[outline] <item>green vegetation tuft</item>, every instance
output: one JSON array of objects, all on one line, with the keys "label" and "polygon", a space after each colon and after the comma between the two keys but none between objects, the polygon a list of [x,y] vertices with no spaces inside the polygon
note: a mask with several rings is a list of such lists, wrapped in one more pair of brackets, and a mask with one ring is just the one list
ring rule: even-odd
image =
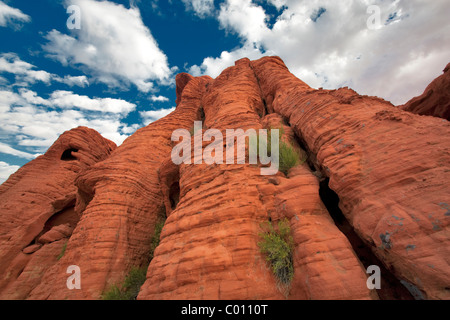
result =
[{"label": "green vegetation tuft", "polygon": [[[294,147],[287,143],[282,140],[282,136],[284,135],[284,129],[282,125],[279,129],[280,133],[279,140],[280,138],[279,147],[279,171],[287,175],[290,169],[298,165],[300,165],[306,162],[306,157],[300,160],[301,156],[299,153]],[[268,129],[266,146],[268,155],[272,153],[271,148],[271,130],[279,128],[271,128],[269,131]],[[257,147],[256,145],[256,151],[259,155],[259,134],[256,140]]]},{"label": "green vegetation tuft", "polygon": [[112,285],[109,290],[103,293],[102,298],[102,300],[130,300],[126,298],[126,296],[117,285]]},{"label": "green vegetation tuft", "polygon": [[105,300],[136,300],[140,289],[146,279],[146,274],[147,268],[139,268],[134,267],[130,271],[126,277],[122,285],[113,285],[108,291],[103,294],[102,299]]},{"label": "green vegetation tuft", "polygon": [[64,255],[67,247],[67,243],[68,243],[67,241],[63,246],[60,253],[57,258],[58,262]]},{"label": "green vegetation tuft", "polygon": [[283,141],[280,141],[279,152],[279,171],[283,172],[286,176],[287,175],[290,169],[300,164],[301,164],[300,157],[299,153],[290,145],[289,145]]},{"label": "green vegetation tuft", "polygon": [[149,252],[150,258],[150,262],[153,258],[155,249],[159,246],[160,240],[160,236],[165,223],[165,219],[160,218],[156,224],[155,226],[154,233],[154,234],[151,240],[150,247],[150,254]]},{"label": "green vegetation tuft", "polygon": [[[135,300],[139,293],[141,287],[146,279],[146,275],[148,266],[141,268],[133,267],[125,278],[122,284],[116,285],[111,286],[109,290],[103,293],[102,298],[104,300]],[[163,206],[161,209],[160,216],[155,226],[154,233],[151,240],[150,246],[149,261],[153,260],[155,249],[159,246],[161,232],[165,223],[165,210]]]},{"label": "green vegetation tuft", "polygon": [[293,250],[294,246],[288,219],[285,219],[278,222],[275,228],[271,222],[267,222],[262,225],[264,232],[260,234],[262,241],[258,243],[258,245],[261,251],[266,257],[266,261],[270,263],[272,271],[277,279],[279,286],[288,287],[292,281],[294,273],[293,260]]}]

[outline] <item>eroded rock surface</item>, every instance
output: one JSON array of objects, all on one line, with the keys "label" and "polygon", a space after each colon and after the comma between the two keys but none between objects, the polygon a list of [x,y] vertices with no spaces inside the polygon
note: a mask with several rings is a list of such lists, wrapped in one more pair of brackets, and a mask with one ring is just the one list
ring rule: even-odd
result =
[{"label": "eroded rock surface", "polygon": [[[0,298],[27,299],[99,299],[108,288],[121,282],[132,267],[149,268],[137,299],[406,299],[410,298],[449,299],[450,275],[449,258],[450,188],[450,123],[442,119],[420,116],[404,111],[377,97],[360,96],[351,89],[315,90],[291,74],[279,57],[267,57],[256,61],[241,59],[215,79],[181,74],[177,76],[177,108],[172,114],[139,130],[115,150],[111,143],[85,129],[75,129],[77,139],[94,139],[94,144],[87,143],[89,151],[80,144],[64,143],[64,134],[45,156],[25,166],[0,187],[1,210],[0,241],[0,274],[4,275],[0,284]],[[194,164],[196,152],[191,153],[191,164],[174,165],[170,153],[177,142],[171,141],[172,133],[179,128],[190,132],[192,149],[199,140],[203,152],[212,150],[211,145],[227,147],[228,141],[201,141],[201,136],[211,129],[217,129],[226,138],[226,129],[282,129],[282,141],[298,152],[299,164],[287,172],[269,176],[261,175],[262,164]],[[289,286],[280,286],[258,245],[264,223],[276,223],[285,219],[289,222],[293,241],[294,276]],[[375,264],[382,266],[383,290],[368,290],[366,267]],[[80,266],[82,276],[82,290],[68,290],[66,269],[71,265]],[[152,260],[148,257],[156,224],[162,218],[167,218]],[[202,121],[203,130],[193,131],[194,121]]]},{"label": "eroded rock surface", "polygon": [[450,178],[450,123],[441,119],[414,115],[398,109],[378,98],[361,96],[346,88],[335,90],[313,90],[292,75],[279,58],[264,58],[253,63],[263,94],[275,112],[283,116],[307,147],[315,165],[330,181],[330,188],[336,192],[340,199],[340,208],[358,234],[388,268],[394,270],[396,276],[423,293],[424,297],[438,299],[450,299],[448,288],[450,282],[449,251],[450,242],[448,204],[450,200],[450,188],[447,182]]},{"label": "eroded rock surface", "polygon": [[27,297],[32,289],[40,282],[44,273],[51,265],[55,264],[63,246],[76,226],[80,217],[74,212],[77,190],[74,182],[77,176],[96,163],[106,159],[116,147],[114,143],[105,139],[95,131],[91,129],[81,127],[64,133],[60,137],[45,154],[28,163],[11,176],[0,188],[0,297],[4,299],[22,299]]},{"label": "eroded rock surface", "polygon": [[443,118],[450,121],[450,62],[444,70],[444,74],[433,81],[426,89],[422,95],[414,98],[401,107],[402,109],[416,114],[433,116]]},{"label": "eroded rock surface", "polygon": [[[170,155],[172,147],[171,136],[173,131],[180,128],[189,129],[200,113],[200,100],[206,84],[211,80],[207,77],[195,78],[189,76],[191,80],[179,90],[181,98],[176,110],[170,115],[139,130],[125,141],[108,159],[93,166],[77,177],[76,184],[78,188],[76,211],[81,214],[81,218],[68,244],[64,257],[46,272],[40,285],[31,292],[29,299],[99,299],[112,285],[121,283],[129,270],[133,267],[148,266],[150,243],[158,217],[164,215],[162,194],[159,182],[158,170],[162,162]],[[83,284],[81,290],[68,290],[66,286],[66,268],[71,265],[80,266]]]}]

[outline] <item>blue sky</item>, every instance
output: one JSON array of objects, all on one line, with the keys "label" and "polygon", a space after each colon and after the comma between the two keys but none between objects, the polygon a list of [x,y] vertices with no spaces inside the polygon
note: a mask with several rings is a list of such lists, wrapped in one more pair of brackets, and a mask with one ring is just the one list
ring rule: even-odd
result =
[{"label": "blue sky", "polygon": [[[313,87],[336,88],[348,86],[363,94],[380,96],[398,105],[422,93],[428,83],[441,74],[450,57],[449,15],[450,7],[447,0],[341,0],[139,0],[98,1],[94,0],[0,0],[0,183],[21,166],[41,154],[65,131],[81,125],[93,128],[119,145],[136,130],[169,113],[175,106],[175,74],[186,71],[196,76],[206,74],[213,77],[242,57],[256,59],[266,55],[279,55],[293,73]],[[80,30],[69,30],[66,23],[70,15],[66,11],[70,5],[79,6],[81,14]],[[379,10],[379,23],[370,29],[367,23],[372,14],[366,9],[375,4]]]}]

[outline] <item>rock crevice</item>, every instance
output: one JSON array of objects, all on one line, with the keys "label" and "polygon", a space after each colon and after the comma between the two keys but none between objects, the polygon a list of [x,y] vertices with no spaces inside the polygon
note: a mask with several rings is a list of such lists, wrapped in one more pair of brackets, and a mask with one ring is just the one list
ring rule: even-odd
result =
[{"label": "rock crevice", "polygon": [[[450,126],[448,121],[406,112],[377,97],[361,96],[349,88],[334,90],[315,90],[291,74],[279,57],[267,57],[254,61],[242,58],[215,79],[181,74],[177,76],[177,107],[173,113],[139,130],[118,147],[92,130],[85,128],[74,129],[62,135],[45,155],[24,166],[0,187],[0,299],[99,299],[111,285],[121,282],[132,268],[148,267],[146,278],[137,299],[253,299],[449,299],[450,275],[449,260]],[[272,176],[261,176],[261,164],[195,164],[195,152],[191,152],[191,164],[174,165],[170,153],[177,143],[170,139],[177,128],[191,131],[191,144],[209,129],[216,129],[225,135],[227,129],[259,129],[282,128],[282,140],[296,152],[300,160],[297,166]],[[268,221],[275,223],[288,219],[294,243],[293,252],[294,275],[287,292],[281,290],[258,244],[261,240],[262,224]],[[374,263],[382,269],[382,290],[368,290],[366,268]],[[67,290],[67,269],[70,265],[79,265],[82,275],[82,290]],[[156,250],[153,246],[155,230],[163,215],[167,217]],[[202,121],[203,127],[197,132],[193,131],[194,121]],[[216,141],[204,141],[200,148],[204,151]]]}]

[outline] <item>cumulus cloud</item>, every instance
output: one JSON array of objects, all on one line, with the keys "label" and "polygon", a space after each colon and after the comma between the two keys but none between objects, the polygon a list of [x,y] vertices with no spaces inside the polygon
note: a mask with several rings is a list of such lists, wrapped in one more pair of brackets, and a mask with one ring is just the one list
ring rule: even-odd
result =
[{"label": "cumulus cloud", "polygon": [[81,0],[69,0],[66,4],[79,6],[82,12],[81,21],[81,29],[70,35],[64,34],[56,30],[50,31],[45,37],[48,41],[44,48],[50,56],[59,61],[64,65],[71,65],[75,67],[79,67],[97,80],[112,87],[120,87],[131,83],[135,84],[140,91],[147,92],[153,90],[155,81],[166,85],[171,84],[174,70],[169,67],[167,56],[160,50],[149,29],[144,25],[138,8],[133,6],[129,10],[122,5],[107,1]]},{"label": "cumulus cloud", "polygon": [[4,143],[0,142],[0,153],[8,154],[11,155],[26,159],[30,160],[34,159],[37,155],[36,154],[32,154],[18,150],[15,149]]},{"label": "cumulus cloud", "polygon": [[[343,86],[350,86],[362,94],[376,95],[389,100],[396,104],[401,104],[422,93],[428,83],[441,74],[450,57],[449,11],[448,0],[436,0],[432,2],[419,0],[402,1],[362,0],[345,0],[341,1],[325,0],[300,1],[294,0],[268,0],[278,11],[275,21],[271,26],[269,16],[260,2],[248,0],[227,0],[221,5],[218,20],[221,27],[238,35],[243,41],[243,46],[230,52],[223,52],[220,57],[207,57],[200,66],[192,66],[190,71],[196,75],[207,74],[216,77],[219,71],[233,64],[235,60],[247,55],[251,58],[266,55],[279,55],[294,74],[313,87],[336,88]],[[370,15],[367,11],[369,5],[378,5],[381,10],[381,24],[373,30],[366,27]]]},{"label": "cumulus cloud", "polygon": [[174,111],[175,107],[168,109],[163,109],[151,111],[146,111],[140,112],[140,115],[143,120],[143,125],[147,125],[160,119],[168,115]]},{"label": "cumulus cloud", "polygon": [[204,59],[203,63],[199,66],[195,65],[189,68],[189,73],[195,76],[200,76],[206,74],[214,78],[218,76],[222,71],[228,67],[232,66],[238,60],[242,58],[246,57],[252,60],[258,59],[266,55],[274,55],[274,51],[265,51],[259,46],[255,44],[246,42],[244,46],[235,50],[230,52],[224,50],[218,58],[208,57]]},{"label": "cumulus cloud", "polygon": [[260,6],[255,4],[250,0],[229,0],[221,4],[220,12],[218,18],[220,25],[224,28],[230,29],[234,31],[251,43],[260,42],[263,38],[265,33],[269,31],[266,25],[266,21],[267,17],[264,9]]},{"label": "cumulus cloud", "polygon": [[88,80],[86,76],[71,76],[67,75],[63,77],[48,72],[43,70],[35,70],[35,66],[20,59],[16,53],[4,53],[0,55],[0,73],[7,73],[14,74],[17,87],[18,86],[27,86],[39,82],[49,84],[54,81],[66,84],[70,86],[77,86],[84,87],[89,84]]},{"label": "cumulus cloud", "polygon": [[0,184],[1,184],[7,180],[11,174],[15,173],[20,167],[15,165],[11,165],[5,162],[1,161],[0,162]]},{"label": "cumulus cloud", "polygon": [[149,98],[149,99],[154,102],[168,102],[169,100],[170,99],[164,96],[156,96],[154,95]]},{"label": "cumulus cloud", "polygon": [[119,145],[132,133],[137,129],[136,125],[128,125],[122,121],[129,113],[135,110],[135,105],[120,99],[102,98],[92,98],[76,94],[70,91],[56,91],[50,94],[48,98],[41,97],[35,92],[22,87],[17,93],[7,90],[0,91],[0,124],[0,135],[2,139],[0,146],[0,153],[10,154],[21,158],[30,159],[34,158],[38,152],[45,152],[63,132],[79,126],[86,126],[96,130],[105,137],[114,141]]},{"label": "cumulus cloud", "polygon": [[16,81],[21,81],[25,83],[34,83],[38,81],[46,83],[50,82],[53,76],[49,73],[45,71],[41,70],[34,70],[35,66],[31,64],[21,60],[15,53],[4,53],[0,55],[0,72],[4,72],[14,74],[16,77]]},{"label": "cumulus cloud", "polygon": [[63,83],[71,87],[73,86],[84,87],[89,86],[89,82],[86,76],[69,76],[67,75],[62,78],[60,77],[56,77],[55,80],[59,82]]},{"label": "cumulus cloud", "polygon": [[0,26],[5,27],[9,25],[10,26],[19,27],[18,23],[31,21],[31,18],[20,10],[9,6],[2,1],[0,1]]},{"label": "cumulus cloud", "polygon": [[110,113],[114,113],[126,115],[135,110],[136,105],[120,99],[104,98],[92,98],[76,94],[70,91],[59,90],[52,93],[46,103],[50,106],[54,107],[58,107],[62,109],[77,109]]},{"label": "cumulus cloud", "polygon": [[205,18],[207,16],[211,16],[214,12],[215,7],[214,4],[214,0],[182,0],[185,5],[187,10],[195,12],[195,14],[201,18]]}]

